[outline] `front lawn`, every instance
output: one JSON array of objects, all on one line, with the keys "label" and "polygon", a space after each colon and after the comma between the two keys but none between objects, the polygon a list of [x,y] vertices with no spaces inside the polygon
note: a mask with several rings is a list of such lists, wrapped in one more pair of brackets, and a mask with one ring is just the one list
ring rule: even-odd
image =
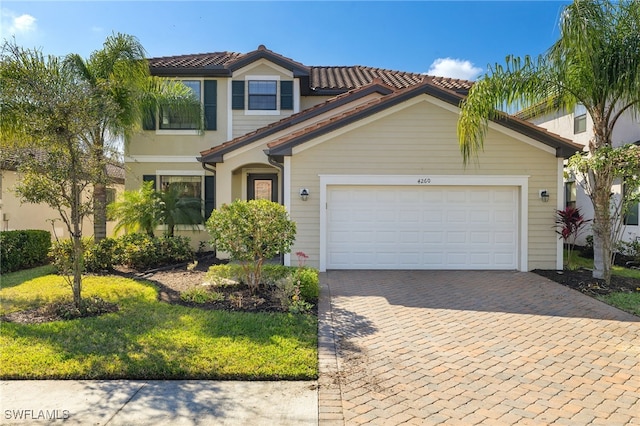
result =
[{"label": "front lawn", "polygon": [[[251,380],[312,379],[317,378],[317,321],[314,315],[295,315],[283,313],[249,313],[206,310],[158,302],[156,289],[152,284],[114,276],[88,276],[83,281],[83,296],[95,295],[119,305],[120,311],[95,317],[35,324],[16,323],[3,321],[0,339],[0,378],[5,379],[243,379]],[[69,296],[72,292],[61,277],[52,274],[45,268],[2,275],[1,304],[0,315],[37,307]]]},{"label": "front lawn", "polygon": [[[606,292],[606,294],[595,294],[596,298],[608,304],[640,317],[640,270],[614,265],[612,268],[612,280],[618,277],[624,278],[633,282],[633,285],[627,287],[627,291],[618,291]],[[593,269],[593,259],[580,256],[577,252],[573,251],[571,258],[571,265],[576,268]],[[565,261],[569,255],[565,249]]]}]

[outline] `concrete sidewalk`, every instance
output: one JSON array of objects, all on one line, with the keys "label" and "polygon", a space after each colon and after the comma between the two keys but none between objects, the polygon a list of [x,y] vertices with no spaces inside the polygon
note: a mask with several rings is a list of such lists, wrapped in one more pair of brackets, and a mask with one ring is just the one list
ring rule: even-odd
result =
[{"label": "concrete sidewalk", "polygon": [[309,425],[318,425],[318,410],[317,381],[263,382],[217,381],[143,381],[117,380],[74,381],[0,381],[0,424],[19,424],[26,425],[58,423],[69,425]]}]

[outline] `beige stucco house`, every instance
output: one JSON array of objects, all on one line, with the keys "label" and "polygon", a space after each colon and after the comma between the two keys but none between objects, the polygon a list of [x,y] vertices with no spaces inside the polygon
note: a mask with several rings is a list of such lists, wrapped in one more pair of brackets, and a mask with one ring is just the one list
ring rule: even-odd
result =
[{"label": "beige stucco house", "polygon": [[[57,210],[43,204],[22,203],[13,190],[20,180],[20,174],[15,167],[5,164],[4,168],[0,169],[0,220],[0,231],[35,229],[49,231],[53,241],[57,238],[62,240],[71,237]],[[108,168],[108,174],[111,179],[107,189],[108,202],[115,201],[118,194],[124,192],[124,179],[125,175],[123,167],[110,164]],[[83,236],[93,236],[93,226],[92,217],[85,217],[82,224]],[[107,220],[107,236],[113,236],[116,222]],[[84,195],[89,197],[88,193]]]},{"label": "beige stucco house", "polygon": [[[176,182],[186,183],[205,200],[207,215],[213,208],[237,199],[267,198],[284,204],[297,225],[298,232],[293,252],[302,251],[309,256],[307,263],[323,271],[329,269],[501,269],[526,271],[537,268],[562,268],[562,248],[554,229],[554,211],[563,204],[562,161],[578,149],[572,142],[512,116],[491,124],[479,162],[464,167],[455,132],[460,104],[472,82],[360,66],[342,67],[317,67],[304,65],[262,47],[246,54],[224,52],[150,59],[150,68],[153,75],[183,79],[203,101],[207,123],[205,132],[198,132],[168,111],[159,111],[149,129],[129,140],[125,157],[127,167],[126,188],[137,189],[143,180],[154,180],[158,189]],[[206,232],[183,230],[195,240],[207,240]],[[285,256],[285,264],[296,264],[295,257]]]}]

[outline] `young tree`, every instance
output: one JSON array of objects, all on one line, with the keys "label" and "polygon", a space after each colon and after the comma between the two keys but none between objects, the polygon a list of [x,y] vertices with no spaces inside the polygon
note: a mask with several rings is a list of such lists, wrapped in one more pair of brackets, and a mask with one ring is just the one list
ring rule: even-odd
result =
[{"label": "young tree", "polygon": [[169,81],[151,77],[145,55],[144,49],[137,39],[130,35],[117,33],[107,38],[102,49],[94,52],[85,60],[76,54],[68,55],[65,61],[77,78],[89,85],[92,90],[94,103],[100,107],[99,119],[93,128],[83,135],[86,144],[92,146],[99,173],[93,183],[94,217],[94,237],[97,242],[106,237],[106,185],[108,178],[106,171],[106,163],[114,158],[114,152],[117,148],[113,143],[120,138],[126,139],[134,132],[141,129],[141,123],[161,105],[170,106],[172,110],[177,110],[192,117],[192,121],[201,127],[203,123],[199,99],[195,99],[191,90],[179,81]]},{"label": "young tree", "polygon": [[232,259],[240,262],[247,277],[249,287],[255,292],[261,282],[262,266],[266,260],[270,259],[279,254],[289,253],[295,239],[296,229],[295,223],[291,221],[285,208],[280,204],[266,200],[258,200],[242,201],[238,200],[213,211],[206,224],[207,229],[212,238],[212,244],[217,250],[229,253]]},{"label": "young tree", "polygon": [[16,191],[24,202],[45,203],[57,210],[72,239],[73,247],[71,284],[75,306],[80,308],[82,283],[82,219],[91,211],[91,202],[85,196],[85,189],[97,176],[92,147],[85,144],[83,136],[97,124],[99,113],[94,102],[91,87],[76,79],[67,67],[56,57],[44,57],[41,52],[34,50],[25,50],[8,41],[2,47],[0,67],[0,106],[2,113],[0,124],[0,137],[3,156],[11,155],[22,176]]},{"label": "young tree", "polygon": [[[495,65],[490,72],[473,85],[468,96],[463,103],[458,124],[458,134],[461,150],[465,163],[479,155],[488,126],[488,120],[507,119],[500,108],[539,105],[546,113],[559,108],[569,111],[577,104],[583,104],[593,120],[593,137],[588,143],[589,155],[597,155],[598,151],[612,146],[611,134],[620,116],[627,111],[640,111],[640,16],[640,2],[631,0],[613,1],[576,0],[564,9],[560,23],[560,38],[545,54],[536,59],[508,56],[505,66]],[[595,215],[593,224],[594,240],[594,277],[610,281],[612,219],[610,205],[610,191],[615,178],[614,165],[610,163],[586,172],[591,191],[589,195],[594,206]]]}]

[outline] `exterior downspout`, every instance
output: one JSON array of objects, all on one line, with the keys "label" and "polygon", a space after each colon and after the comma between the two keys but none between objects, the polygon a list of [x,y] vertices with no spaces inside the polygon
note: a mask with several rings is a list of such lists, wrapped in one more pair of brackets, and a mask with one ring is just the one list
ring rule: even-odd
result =
[{"label": "exterior downspout", "polygon": [[281,174],[280,183],[280,199],[283,200],[279,203],[284,206],[284,164],[280,163],[273,159],[274,158],[265,151],[265,153],[267,156],[269,163],[280,170]]},{"label": "exterior downspout", "polygon": [[[278,162],[269,155],[267,150],[264,151],[267,156],[269,163],[280,170],[281,179],[279,179],[280,183],[280,199],[283,200],[279,203],[284,206],[284,164]],[[279,260],[281,265],[285,265],[284,253],[279,254]]]}]

